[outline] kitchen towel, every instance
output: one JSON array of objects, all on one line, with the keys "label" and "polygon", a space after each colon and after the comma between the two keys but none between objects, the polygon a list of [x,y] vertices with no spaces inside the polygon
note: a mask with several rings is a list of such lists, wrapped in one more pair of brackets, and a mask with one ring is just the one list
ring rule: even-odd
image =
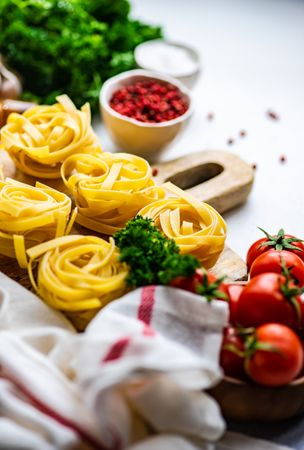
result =
[{"label": "kitchen towel", "polygon": [[[272,447],[254,447],[258,441],[237,435],[233,437],[225,432],[225,425],[216,402],[203,391],[219,381],[222,375],[218,362],[222,330],[227,321],[227,305],[219,300],[209,303],[197,295],[173,288],[151,286],[135,290],[101,310],[84,333],[78,334],[64,317],[44,305],[38,298],[4,276],[0,275],[2,290],[0,294],[0,449],[31,450],[123,449],[142,450],[156,449],[165,450],[226,450],[231,449],[254,450],[258,448],[272,449]],[[235,442],[241,442],[238,448]]]}]

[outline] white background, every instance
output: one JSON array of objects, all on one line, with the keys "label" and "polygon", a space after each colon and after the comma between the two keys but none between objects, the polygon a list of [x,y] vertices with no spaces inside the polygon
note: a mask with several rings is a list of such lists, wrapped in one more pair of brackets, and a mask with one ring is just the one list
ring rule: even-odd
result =
[{"label": "white background", "polygon": [[[304,238],[304,56],[304,1],[292,0],[133,0],[133,16],[151,23],[162,24],[167,38],[183,41],[196,47],[201,55],[202,75],[194,89],[195,111],[190,123],[183,133],[163,154],[162,159],[167,160],[189,153],[206,149],[225,149],[236,153],[248,162],[257,164],[255,185],[247,203],[224,216],[228,224],[228,244],[244,258],[249,244],[259,236],[258,225],[274,233],[282,226],[290,233]],[[102,126],[98,125],[97,130],[100,135],[104,151],[113,151],[114,147]],[[280,121],[273,121],[266,117],[266,112],[270,107],[280,115]],[[245,138],[238,138],[238,132],[244,128],[249,135]],[[213,112],[215,117],[212,123],[206,119],[207,112]],[[283,165],[279,160],[281,153],[287,156],[287,162]],[[233,146],[226,145],[230,137],[237,140]]]}]

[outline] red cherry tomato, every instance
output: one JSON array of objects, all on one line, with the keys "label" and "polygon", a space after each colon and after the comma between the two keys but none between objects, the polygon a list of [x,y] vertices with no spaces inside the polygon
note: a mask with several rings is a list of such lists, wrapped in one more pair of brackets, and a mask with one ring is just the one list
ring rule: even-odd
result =
[{"label": "red cherry tomato", "polygon": [[[299,241],[301,242],[292,242],[292,245],[299,248],[299,251],[294,249],[293,250],[286,248],[284,249],[295,254],[304,262],[304,241]],[[292,238],[296,238],[293,236],[288,234],[284,236],[288,239]]]},{"label": "red cherry tomato", "polygon": [[281,251],[277,251],[274,249],[270,249],[270,250],[262,254],[256,258],[251,266],[250,273],[250,277],[252,278],[259,274],[269,272],[282,274],[282,266],[284,263],[289,270],[290,268],[290,275],[300,287],[304,286],[304,264],[302,260],[295,254],[291,252],[285,250]]},{"label": "red cherry tomato", "polygon": [[[265,273],[256,276],[250,280],[243,290],[236,305],[236,322],[244,327],[256,327],[265,323],[269,323],[274,322],[286,325],[292,327],[299,327],[301,319],[301,300],[299,296],[292,296],[290,290],[295,288],[295,284],[287,280],[284,276],[273,273]],[[282,290],[286,291],[283,294]]]},{"label": "red cherry tomato", "polygon": [[224,331],[222,346],[220,354],[220,364],[225,374],[226,375],[234,378],[241,379],[247,378],[246,377],[244,366],[244,355],[240,355],[244,352],[244,342],[242,338],[238,334],[237,330],[229,325]]},{"label": "red cherry tomato", "polygon": [[237,325],[236,316],[236,309],[239,298],[244,288],[244,286],[239,284],[226,284],[226,291],[228,295],[229,301],[229,311],[230,313],[229,318],[229,322],[234,325]]},{"label": "red cherry tomato", "polygon": [[[190,292],[196,293],[196,287],[202,283],[203,276],[203,272],[202,269],[196,269],[196,270],[193,276],[187,277],[180,276],[175,278],[170,282],[170,286],[186,290]],[[212,274],[209,274],[210,277],[213,276]]]},{"label": "red cherry tomato", "polygon": [[258,240],[253,243],[250,247],[247,253],[246,261],[248,270],[250,270],[252,264],[257,257],[263,253],[268,251],[270,248],[267,246],[261,246],[269,240],[265,237]]},{"label": "red cherry tomato", "polygon": [[299,300],[301,311],[301,324],[299,332],[300,338],[301,338],[303,342],[303,347],[304,345],[304,296],[302,295]]},{"label": "red cherry tomato", "polygon": [[256,347],[251,356],[246,357],[245,369],[247,373],[252,380],[259,384],[267,386],[280,386],[289,383],[298,376],[302,369],[304,356],[303,349],[301,342],[297,335],[289,328],[283,325],[273,323],[269,323],[256,329],[255,335],[257,342]]},{"label": "red cherry tomato", "polygon": [[[271,236],[262,238],[254,242],[250,247],[247,253],[246,261],[248,270],[250,270],[252,264],[255,259],[260,255],[265,252],[267,252],[271,249],[275,249],[279,250],[279,251],[283,249],[296,254],[298,256],[304,261],[304,242],[298,241],[293,241],[293,239],[297,239],[296,237],[288,234],[279,233],[284,230],[280,230],[278,234]],[[299,250],[293,249],[288,248],[288,244],[299,248]],[[262,245],[267,242],[272,245]]]},{"label": "red cherry tomato", "polygon": [[[186,290],[194,293],[198,293],[199,295],[206,296],[207,299],[211,300],[212,298],[216,299],[218,297],[216,295],[218,292],[227,296],[226,288],[226,284],[222,282],[214,275],[210,272],[206,272],[201,269],[197,269],[194,275],[190,277],[177,277],[170,282],[170,286]],[[213,289],[208,288],[215,283],[219,285]],[[206,287],[206,291],[204,291],[204,287]],[[206,284],[204,286],[204,279]]]}]

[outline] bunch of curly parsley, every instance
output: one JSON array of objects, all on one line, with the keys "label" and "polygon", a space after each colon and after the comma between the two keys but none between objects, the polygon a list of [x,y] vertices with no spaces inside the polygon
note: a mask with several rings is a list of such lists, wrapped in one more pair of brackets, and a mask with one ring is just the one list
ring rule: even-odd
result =
[{"label": "bunch of curly parsley", "polygon": [[153,224],[153,220],[138,216],[128,222],[125,228],[117,232],[114,236],[115,242],[120,251],[120,260],[128,265],[130,270],[127,282],[131,287],[136,287],[154,284],[168,285],[175,277],[182,276],[187,277],[193,275],[195,271],[200,265],[199,261],[192,255],[181,255],[179,249],[174,240],[166,238]]},{"label": "bunch of curly parsley", "polygon": [[8,64],[21,75],[24,85],[24,98],[34,100],[40,103],[54,103],[56,95],[67,93],[78,107],[89,101],[93,110],[97,111],[99,91],[104,80],[112,76],[135,66],[133,51],[136,46],[144,41],[161,37],[161,29],[144,24],[129,18],[130,6],[128,0],[0,0],[0,51],[6,59]]}]

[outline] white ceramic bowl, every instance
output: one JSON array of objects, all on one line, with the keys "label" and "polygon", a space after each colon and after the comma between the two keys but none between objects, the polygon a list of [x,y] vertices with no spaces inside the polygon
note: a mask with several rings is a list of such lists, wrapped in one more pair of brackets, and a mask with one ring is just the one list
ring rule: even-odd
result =
[{"label": "white ceramic bowl", "polygon": [[[180,131],[185,123],[190,117],[193,111],[193,104],[190,91],[179,81],[171,77],[153,72],[138,69],[125,72],[111,78],[104,83],[100,93],[100,108],[103,121],[113,140],[118,146],[121,151],[125,151],[139,155],[153,162],[157,157],[158,153],[174,139]],[[187,111],[182,115],[172,120],[159,123],[145,123],[123,115],[118,113],[112,108],[109,103],[114,92],[125,86],[146,79],[150,79],[169,83],[177,87],[181,92],[188,105]]]},{"label": "white ceramic bowl", "polygon": [[[195,48],[183,43],[175,41],[158,39],[147,41],[135,47],[134,55],[137,66],[142,69],[156,71],[175,78],[184,83],[187,87],[192,88],[196,82],[201,72],[200,59],[199,54]],[[161,44],[166,45],[176,51],[181,51],[188,55],[189,59],[192,63],[188,69],[177,56],[173,54],[172,57],[175,61],[173,68],[170,60],[166,63],[166,53],[162,53],[157,56],[157,48]],[[176,68],[177,61],[179,61],[178,71]],[[160,67],[164,67],[161,71]],[[155,57],[153,57],[153,51],[154,53]]]}]

